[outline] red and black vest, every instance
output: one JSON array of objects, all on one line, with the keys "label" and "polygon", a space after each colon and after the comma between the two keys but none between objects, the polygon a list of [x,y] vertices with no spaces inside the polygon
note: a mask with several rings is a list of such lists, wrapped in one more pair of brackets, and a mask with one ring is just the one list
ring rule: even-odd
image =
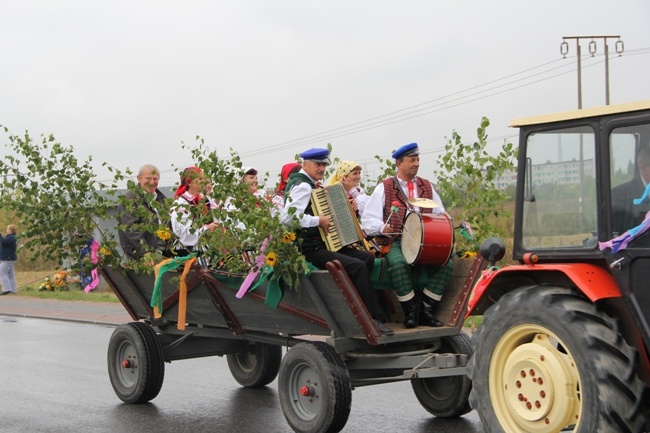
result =
[{"label": "red and black vest", "polygon": [[[392,232],[399,233],[402,231],[403,222],[406,216],[407,209],[413,209],[413,205],[408,203],[408,199],[401,188],[397,177],[393,176],[382,181],[384,188],[385,201],[384,206],[384,221],[391,224]],[[416,176],[417,197],[431,199],[433,198],[433,191],[431,183],[425,179]],[[399,237],[399,235],[394,236],[379,236],[374,239],[381,245],[389,244]],[[400,204],[398,211],[391,216],[391,208],[394,201],[398,201]],[[425,208],[421,208],[419,212],[426,213],[431,213],[433,209]]]}]

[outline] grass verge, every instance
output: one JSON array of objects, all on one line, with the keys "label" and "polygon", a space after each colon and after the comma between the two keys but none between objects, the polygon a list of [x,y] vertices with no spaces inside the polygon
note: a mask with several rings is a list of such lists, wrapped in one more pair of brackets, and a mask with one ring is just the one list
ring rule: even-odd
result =
[{"label": "grass verge", "polygon": [[111,302],[118,303],[119,301],[113,292],[108,289],[99,288],[87,293],[83,291],[79,283],[72,282],[67,285],[67,290],[39,291],[39,288],[47,276],[51,278],[55,271],[25,271],[23,272],[16,272],[16,278],[18,290],[17,295],[45,299],[53,299],[79,301],[77,300],[100,302]]}]

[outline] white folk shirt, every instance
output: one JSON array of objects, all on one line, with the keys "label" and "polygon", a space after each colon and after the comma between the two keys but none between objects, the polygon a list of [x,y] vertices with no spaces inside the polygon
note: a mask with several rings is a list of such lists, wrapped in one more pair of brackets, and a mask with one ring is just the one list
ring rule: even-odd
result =
[{"label": "white folk shirt", "polygon": [[[298,218],[301,228],[317,227],[319,224],[319,217],[310,215],[304,213],[311,200],[312,188],[310,184],[306,182],[301,183],[293,186],[290,191],[285,191],[286,201],[285,205],[280,214],[280,221],[285,225],[290,226],[294,218]],[[302,169],[299,171],[306,176],[315,184],[318,182],[311,177]],[[297,209],[294,215],[289,214],[291,208]]]},{"label": "white folk shirt", "polygon": [[[187,192],[178,197],[174,202],[171,212],[171,218],[172,230],[182,245],[188,247],[192,247],[196,246],[201,235],[207,230],[205,225],[199,228],[193,227],[193,222],[191,213],[188,208],[195,196]],[[200,195],[200,205],[204,205],[205,198]]]}]

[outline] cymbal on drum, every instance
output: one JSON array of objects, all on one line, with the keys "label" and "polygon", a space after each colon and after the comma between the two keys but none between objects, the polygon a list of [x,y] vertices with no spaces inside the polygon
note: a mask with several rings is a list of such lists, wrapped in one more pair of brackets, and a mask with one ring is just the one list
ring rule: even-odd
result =
[{"label": "cymbal on drum", "polygon": [[441,207],[439,203],[431,199],[423,198],[412,198],[407,201],[411,204],[411,205],[423,208],[434,208]]}]

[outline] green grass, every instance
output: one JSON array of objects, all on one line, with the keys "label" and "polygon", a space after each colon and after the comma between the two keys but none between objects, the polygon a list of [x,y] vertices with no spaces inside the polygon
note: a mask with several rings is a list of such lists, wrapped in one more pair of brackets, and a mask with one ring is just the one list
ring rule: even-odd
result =
[{"label": "green grass", "polygon": [[22,296],[44,299],[54,299],[70,301],[82,301],[105,302],[111,302],[118,303],[119,301],[114,293],[106,291],[94,291],[87,293],[82,290],[78,289],[63,291],[39,291],[37,287],[25,287],[18,290],[17,295]]},{"label": "green grass", "polygon": [[46,277],[51,277],[55,271],[28,271],[20,272],[16,271],[16,279],[18,288],[17,295],[42,299],[77,300],[100,302],[113,302],[118,304],[119,300],[111,290],[101,285],[96,289],[88,293],[84,292],[79,283],[69,283],[66,290],[44,291],[39,291],[39,288],[44,281]]}]

